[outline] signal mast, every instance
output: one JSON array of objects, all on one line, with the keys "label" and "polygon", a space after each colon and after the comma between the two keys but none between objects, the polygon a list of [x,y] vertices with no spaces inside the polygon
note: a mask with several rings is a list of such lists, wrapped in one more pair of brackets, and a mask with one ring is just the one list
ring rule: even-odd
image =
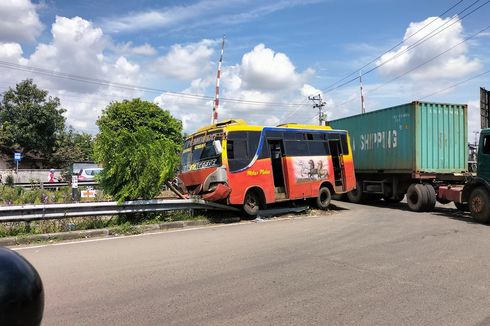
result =
[{"label": "signal mast", "polygon": [[215,99],[214,99],[212,115],[211,120],[211,124],[216,124],[218,120],[219,97],[220,81],[221,71],[221,67],[223,59],[224,49],[225,39],[225,35],[223,35],[221,45],[221,51],[220,58],[218,64],[216,83],[215,94]]}]

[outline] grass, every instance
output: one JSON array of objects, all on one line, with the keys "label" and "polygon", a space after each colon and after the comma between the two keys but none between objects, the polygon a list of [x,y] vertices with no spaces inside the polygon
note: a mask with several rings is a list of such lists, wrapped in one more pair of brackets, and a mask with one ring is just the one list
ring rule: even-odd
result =
[{"label": "grass", "polygon": [[173,212],[159,213],[127,214],[110,217],[91,217],[69,218],[54,220],[33,221],[29,223],[25,222],[16,222],[0,223],[0,238],[16,236],[19,237],[38,234],[53,233],[72,231],[111,228],[110,234],[136,234],[141,231],[135,226],[140,225],[160,224],[165,222],[195,220],[202,220],[207,218],[203,215],[194,215],[187,211],[171,211]]},{"label": "grass", "polygon": [[[32,204],[38,204],[71,203],[72,202],[72,189],[69,187],[61,187],[55,190],[42,189],[40,188],[24,189],[21,187],[11,187],[7,185],[0,185],[0,205],[6,206]],[[95,198],[83,198],[82,201],[106,201],[112,199],[106,195],[99,189]],[[84,190],[84,187],[79,190]]]}]

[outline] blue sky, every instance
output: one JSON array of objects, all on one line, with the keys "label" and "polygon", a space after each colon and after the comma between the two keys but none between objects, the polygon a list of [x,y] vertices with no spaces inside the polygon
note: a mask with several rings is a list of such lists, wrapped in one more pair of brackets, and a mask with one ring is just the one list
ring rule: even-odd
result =
[{"label": "blue sky", "polygon": [[[206,1],[107,1],[5,0],[0,5],[0,61],[20,65],[7,68],[1,65],[0,91],[25,78],[30,78],[59,98],[67,109],[68,122],[79,130],[97,133],[95,122],[103,107],[113,100],[140,97],[153,101],[183,120],[186,131],[191,131],[209,122],[213,96],[220,37],[226,33],[226,42],[223,69],[221,118],[243,118],[251,123],[274,124],[289,121],[315,123],[315,112],[306,99],[308,95],[322,94],[327,104],[328,117],[333,119],[360,112],[358,81],[333,90],[328,86],[379,56],[405,38],[405,42],[364,69],[376,68],[363,77],[367,111],[417,100],[488,70],[490,65],[490,28],[475,36],[470,41],[462,42],[466,38],[489,26],[490,4],[485,5],[486,1],[401,1],[379,0],[357,1],[287,0],[265,1],[254,0]],[[430,101],[468,103],[470,132],[479,128],[478,114],[479,86],[490,88],[489,73],[456,87],[443,91],[424,99]],[[112,85],[82,82],[40,74],[37,68],[105,81],[158,89],[152,92],[119,88]],[[403,52],[405,47],[452,23],[451,27],[409,51]],[[480,9],[458,21],[462,16],[481,5]],[[18,66],[36,68],[28,72],[19,70]],[[193,94],[192,97],[173,94],[164,91]],[[454,5],[454,9],[441,17],[437,16]],[[437,58],[433,57],[452,47],[450,51]],[[426,65],[407,73],[412,69],[430,60]],[[471,8],[455,17],[455,15],[472,4]]]}]

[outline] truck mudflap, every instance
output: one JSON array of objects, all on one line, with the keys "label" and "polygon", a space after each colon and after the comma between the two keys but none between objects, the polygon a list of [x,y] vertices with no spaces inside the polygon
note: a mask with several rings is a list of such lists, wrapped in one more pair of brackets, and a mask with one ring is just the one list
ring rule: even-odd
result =
[{"label": "truck mudflap", "polygon": [[448,185],[446,186],[439,186],[438,191],[438,198],[449,201],[452,201],[458,203],[463,203],[463,190],[464,186],[462,185]]},{"label": "truck mudflap", "polygon": [[217,201],[222,200],[227,198],[231,192],[231,188],[224,184],[218,184],[214,190],[210,192],[203,194],[202,197],[204,200],[211,201]]}]

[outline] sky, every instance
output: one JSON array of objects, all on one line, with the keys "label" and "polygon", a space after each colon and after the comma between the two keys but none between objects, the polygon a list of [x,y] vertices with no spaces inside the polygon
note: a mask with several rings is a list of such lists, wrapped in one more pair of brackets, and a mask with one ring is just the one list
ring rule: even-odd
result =
[{"label": "sky", "polygon": [[220,86],[219,119],[240,118],[251,124],[272,125],[288,122],[317,124],[318,114],[307,97],[321,94],[329,121],[361,112],[359,76],[361,72],[366,112],[419,100],[468,104],[469,141],[480,127],[479,110],[479,87],[490,89],[490,3],[486,0],[421,1],[369,0],[301,0],[155,1],[151,0],[129,1],[88,0],[82,1],[38,0],[1,0],[0,5],[0,93],[27,78],[32,78],[37,85],[60,99],[66,111],[67,123],[80,132],[97,133],[96,119],[110,102],[139,97],[155,103],[183,121],[184,131],[188,133],[210,123],[222,35],[226,36]]}]

